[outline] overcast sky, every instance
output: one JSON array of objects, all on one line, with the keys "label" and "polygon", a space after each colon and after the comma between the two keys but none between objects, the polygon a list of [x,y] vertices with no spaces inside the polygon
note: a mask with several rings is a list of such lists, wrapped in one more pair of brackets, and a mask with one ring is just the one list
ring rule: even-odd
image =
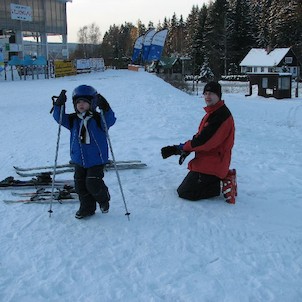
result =
[{"label": "overcast sky", "polygon": [[135,26],[139,18],[147,27],[150,20],[156,26],[159,21],[163,23],[164,17],[171,18],[175,12],[179,19],[181,14],[185,20],[191,10],[193,5],[198,5],[200,8],[204,3],[208,3],[208,0],[126,0],[73,0],[72,3],[68,2],[67,7],[68,37],[68,42],[77,42],[77,33],[80,28],[86,25],[89,25],[94,22],[100,27],[102,37],[109,28],[109,26],[114,24],[119,25],[124,24],[124,22],[132,22]]}]

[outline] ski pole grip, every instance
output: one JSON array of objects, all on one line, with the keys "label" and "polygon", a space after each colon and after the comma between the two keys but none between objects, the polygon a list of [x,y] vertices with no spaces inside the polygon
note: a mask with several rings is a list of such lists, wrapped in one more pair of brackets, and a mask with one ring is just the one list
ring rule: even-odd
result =
[{"label": "ski pole grip", "polygon": [[54,96],[52,98],[53,105],[50,111],[50,113],[51,115],[54,110],[54,106],[55,98],[56,98],[58,97]]},{"label": "ski pole grip", "polygon": [[58,98],[65,96],[67,91],[63,89],[60,94]]},{"label": "ski pole grip", "polygon": [[54,104],[56,101],[58,99],[66,96],[66,93],[67,91],[63,89],[60,93],[60,95],[58,96],[52,96],[53,107],[52,108],[51,107],[50,114],[53,112],[54,108]]}]

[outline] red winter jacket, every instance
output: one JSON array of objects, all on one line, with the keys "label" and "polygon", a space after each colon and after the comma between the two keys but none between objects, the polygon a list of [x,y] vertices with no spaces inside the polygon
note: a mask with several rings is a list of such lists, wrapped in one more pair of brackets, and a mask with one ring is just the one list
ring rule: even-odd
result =
[{"label": "red winter jacket", "polygon": [[192,140],[187,141],[183,147],[183,151],[195,152],[195,158],[190,161],[188,165],[189,170],[206,174],[215,175],[221,179],[225,178],[228,172],[231,159],[231,151],[234,144],[234,136],[235,130],[234,121],[231,113],[224,103],[224,101],[220,101],[213,106],[205,107],[206,114],[201,121],[197,134],[193,136]]}]

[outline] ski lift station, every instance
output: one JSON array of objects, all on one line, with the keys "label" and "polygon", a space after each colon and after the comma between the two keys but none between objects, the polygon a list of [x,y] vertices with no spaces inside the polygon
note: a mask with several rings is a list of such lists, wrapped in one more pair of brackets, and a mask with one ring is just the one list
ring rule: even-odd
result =
[{"label": "ski lift station", "polygon": [[[48,42],[47,40],[49,36],[61,36],[62,42],[62,52],[63,58],[68,59],[67,36],[67,27],[66,2],[72,2],[72,0],[1,0],[0,9],[0,51],[4,60],[8,61],[15,57],[23,60],[25,56],[29,56],[37,58],[42,56],[45,60],[49,60],[48,49]],[[33,43],[26,43],[26,38],[33,40]]]}]

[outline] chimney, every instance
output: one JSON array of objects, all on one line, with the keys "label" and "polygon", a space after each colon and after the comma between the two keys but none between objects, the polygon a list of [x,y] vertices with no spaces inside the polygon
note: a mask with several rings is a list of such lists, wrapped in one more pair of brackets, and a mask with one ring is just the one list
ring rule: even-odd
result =
[{"label": "chimney", "polygon": [[267,54],[269,54],[272,50],[272,49],[271,45],[267,45],[266,50]]}]

